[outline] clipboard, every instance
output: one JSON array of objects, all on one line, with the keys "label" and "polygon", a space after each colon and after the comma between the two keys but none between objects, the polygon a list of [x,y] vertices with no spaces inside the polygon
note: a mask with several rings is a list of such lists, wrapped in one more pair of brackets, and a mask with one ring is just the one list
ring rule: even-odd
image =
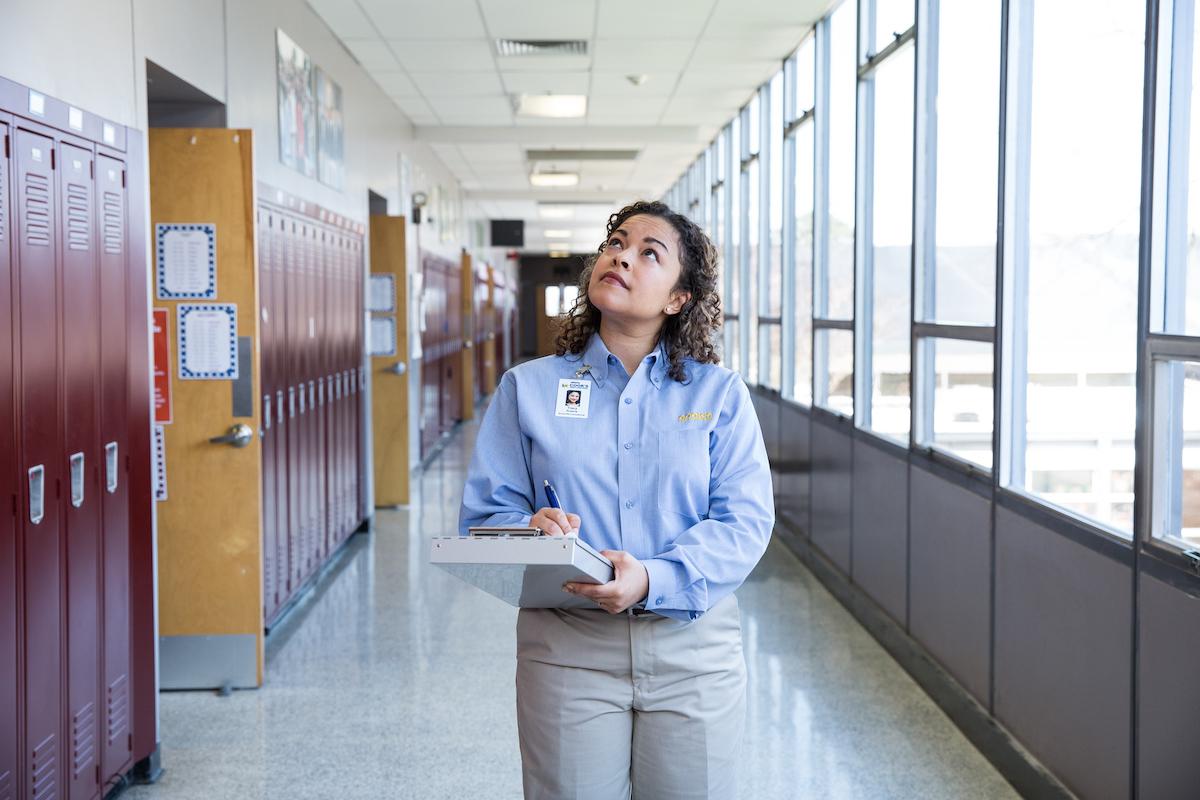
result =
[{"label": "clipboard", "polygon": [[564,593],[561,586],[567,582],[602,584],[613,580],[614,572],[611,562],[576,536],[549,536],[534,528],[472,530],[469,536],[436,537],[432,540],[430,562],[476,587],[516,607],[524,608],[600,608],[586,597]]}]

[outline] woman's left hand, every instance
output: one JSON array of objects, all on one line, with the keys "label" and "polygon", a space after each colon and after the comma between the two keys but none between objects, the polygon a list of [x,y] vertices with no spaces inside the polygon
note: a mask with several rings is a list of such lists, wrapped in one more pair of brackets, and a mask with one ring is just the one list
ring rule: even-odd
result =
[{"label": "woman's left hand", "polygon": [[606,584],[564,583],[564,591],[591,599],[605,610],[613,614],[621,613],[647,597],[649,585],[649,577],[646,568],[640,561],[624,551],[605,551],[601,553],[614,564],[615,578]]}]

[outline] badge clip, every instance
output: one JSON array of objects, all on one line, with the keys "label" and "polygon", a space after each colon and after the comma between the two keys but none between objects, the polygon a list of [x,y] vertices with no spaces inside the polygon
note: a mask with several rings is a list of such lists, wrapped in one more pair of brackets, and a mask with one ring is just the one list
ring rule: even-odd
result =
[{"label": "badge clip", "polygon": [[576,378],[582,378],[585,374],[590,373],[591,366],[587,364],[583,364],[580,368],[576,370],[575,375]]}]

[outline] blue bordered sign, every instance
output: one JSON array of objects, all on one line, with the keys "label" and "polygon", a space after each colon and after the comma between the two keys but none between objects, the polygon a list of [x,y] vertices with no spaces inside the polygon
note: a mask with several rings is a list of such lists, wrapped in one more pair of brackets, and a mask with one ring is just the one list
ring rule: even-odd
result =
[{"label": "blue bordered sign", "polygon": [[156,229],[156,272],[157,298],[162,300],[183,299],[216,299],[216,230],[214,224],[157,224]]},{"label": "blue bordered sign", "polygon": [[177,308],[177,338],[179,350],[179,379],[237,379],[239,374],[237,342],[237,304],[179,304]]}]

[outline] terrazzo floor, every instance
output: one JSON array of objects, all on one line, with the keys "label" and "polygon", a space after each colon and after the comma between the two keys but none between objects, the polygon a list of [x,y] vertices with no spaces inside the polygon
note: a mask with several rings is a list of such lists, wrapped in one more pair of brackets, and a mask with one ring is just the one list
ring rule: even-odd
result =
[{"label": "terrazzo floor", "polygon": [[[156,785],[131,787],[120,795],[123,800],[235,799],[239,800],[521,798],[521,780],[514,705],[515,610],[428,564],[429,538],[454,531],[465,470],[477,428],[467,423],[414,483],[411,507],[376,512],[374,532],[353,537],[345,554],[303,605],[269,640],[266,685],[222,698],[211,692],[164,693],[161,697],[162,776]],[[749,677],[748,719],[742,754],[741,797],[758,800],[802,798],[1012,798],[1016,793],[894,661],[780,542],[775,542],[739,594]]]}]

